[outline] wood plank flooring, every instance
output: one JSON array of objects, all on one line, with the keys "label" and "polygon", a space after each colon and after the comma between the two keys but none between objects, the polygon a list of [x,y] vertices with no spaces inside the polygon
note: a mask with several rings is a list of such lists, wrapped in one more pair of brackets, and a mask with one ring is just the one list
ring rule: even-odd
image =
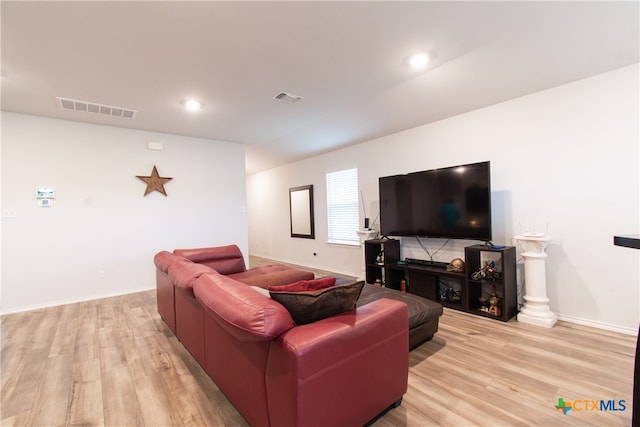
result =
[{"label": "wood plank flooring", "polygon": [[[2,316],[0,426],[247,426],[244,420],[161,320],[156,311],[155,290],[140,293]],[[409,389],[400,407],[389,411],[374,422],[373,426],[629,426],[631,422],[633,368],[635,337],[562,322],[550,330],[513,321],[504,323],[445,309],[436,337],[410,353]],[[554,407],[561,397],[564,401],[605,400],[626,401],[626,411],[571,411],[566,415]]]}]

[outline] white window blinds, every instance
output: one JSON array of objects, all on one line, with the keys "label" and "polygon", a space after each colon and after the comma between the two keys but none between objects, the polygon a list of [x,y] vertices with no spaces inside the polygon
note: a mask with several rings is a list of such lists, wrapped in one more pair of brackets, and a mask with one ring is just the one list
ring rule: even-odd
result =
[{"label": "white window blinds", "polygon": [[330,243],[359,245],[359,238],[357,234],[359,227],[358,180],[357,168],[328,173],[326,174],[327,194],[328,239]]}]

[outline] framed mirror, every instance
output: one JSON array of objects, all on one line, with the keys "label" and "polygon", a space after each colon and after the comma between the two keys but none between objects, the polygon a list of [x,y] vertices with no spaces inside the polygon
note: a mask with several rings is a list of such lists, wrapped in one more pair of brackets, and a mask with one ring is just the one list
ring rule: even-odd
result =
[{"label": "framed mirror", "polygon": [[295,187],[289,189],[290,209],[291,237],[315,239],[314,226],[313,184],[306,186]]}]

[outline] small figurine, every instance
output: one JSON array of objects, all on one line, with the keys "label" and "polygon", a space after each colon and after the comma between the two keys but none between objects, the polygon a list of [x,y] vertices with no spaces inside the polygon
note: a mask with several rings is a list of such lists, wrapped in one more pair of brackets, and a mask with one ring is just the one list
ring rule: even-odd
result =
[{"label": "small figurine", "polygon": [[493,261],[489,262],[487,261],[484,268],[485,274],[485,278],[488,279],[494,280],[498,278],[500,276],[495,268],[495,264]]},{"label": "small figurine", "polygon": [[494,280],[494,281],[500,277],[500,273],[495,269],[495,263],[492,261],[486,261],[484,266],[475,272],[471,276],[472,280],[481,280],[485,279],[490,280]]},{"label": "small figurine", "polygon": [[500,303],[500,299],[498,298],[496,293],[495,286],[494,286],[491,293],[491,297],[489,300],[490,307],[489,305],[488,313],[492,315],[499,316],[501,315]]},{"label": "small figurine", "polygon": [[457,291],[452,288],[449,288],[448,295],[447,297],[449,302],[459,302],[461,298],[461,291]]},{"label": "small figurine", "polygon": [[458,303],[461,299],[461,291],[457,290],[442,283],[440,285],[439,298],[442,302],[446,301]]},{"label": "small figurine", "polygon": [[455,258],[447,265],[446,270],[446,271],[451,272],[456,272],[460,273],[464,272],[465,264],[463,260],[459,258]]}]

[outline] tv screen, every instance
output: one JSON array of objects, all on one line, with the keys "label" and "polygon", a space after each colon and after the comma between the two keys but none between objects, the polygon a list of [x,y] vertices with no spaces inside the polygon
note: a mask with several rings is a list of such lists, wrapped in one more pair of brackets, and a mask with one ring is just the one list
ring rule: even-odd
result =
[{"label": "tv screen", "polygon": [[492,237],[491,216],[490,161],[379,178],[380,224],[382,236],[422,236],[426,237],[464,239],[490,241]]}]

